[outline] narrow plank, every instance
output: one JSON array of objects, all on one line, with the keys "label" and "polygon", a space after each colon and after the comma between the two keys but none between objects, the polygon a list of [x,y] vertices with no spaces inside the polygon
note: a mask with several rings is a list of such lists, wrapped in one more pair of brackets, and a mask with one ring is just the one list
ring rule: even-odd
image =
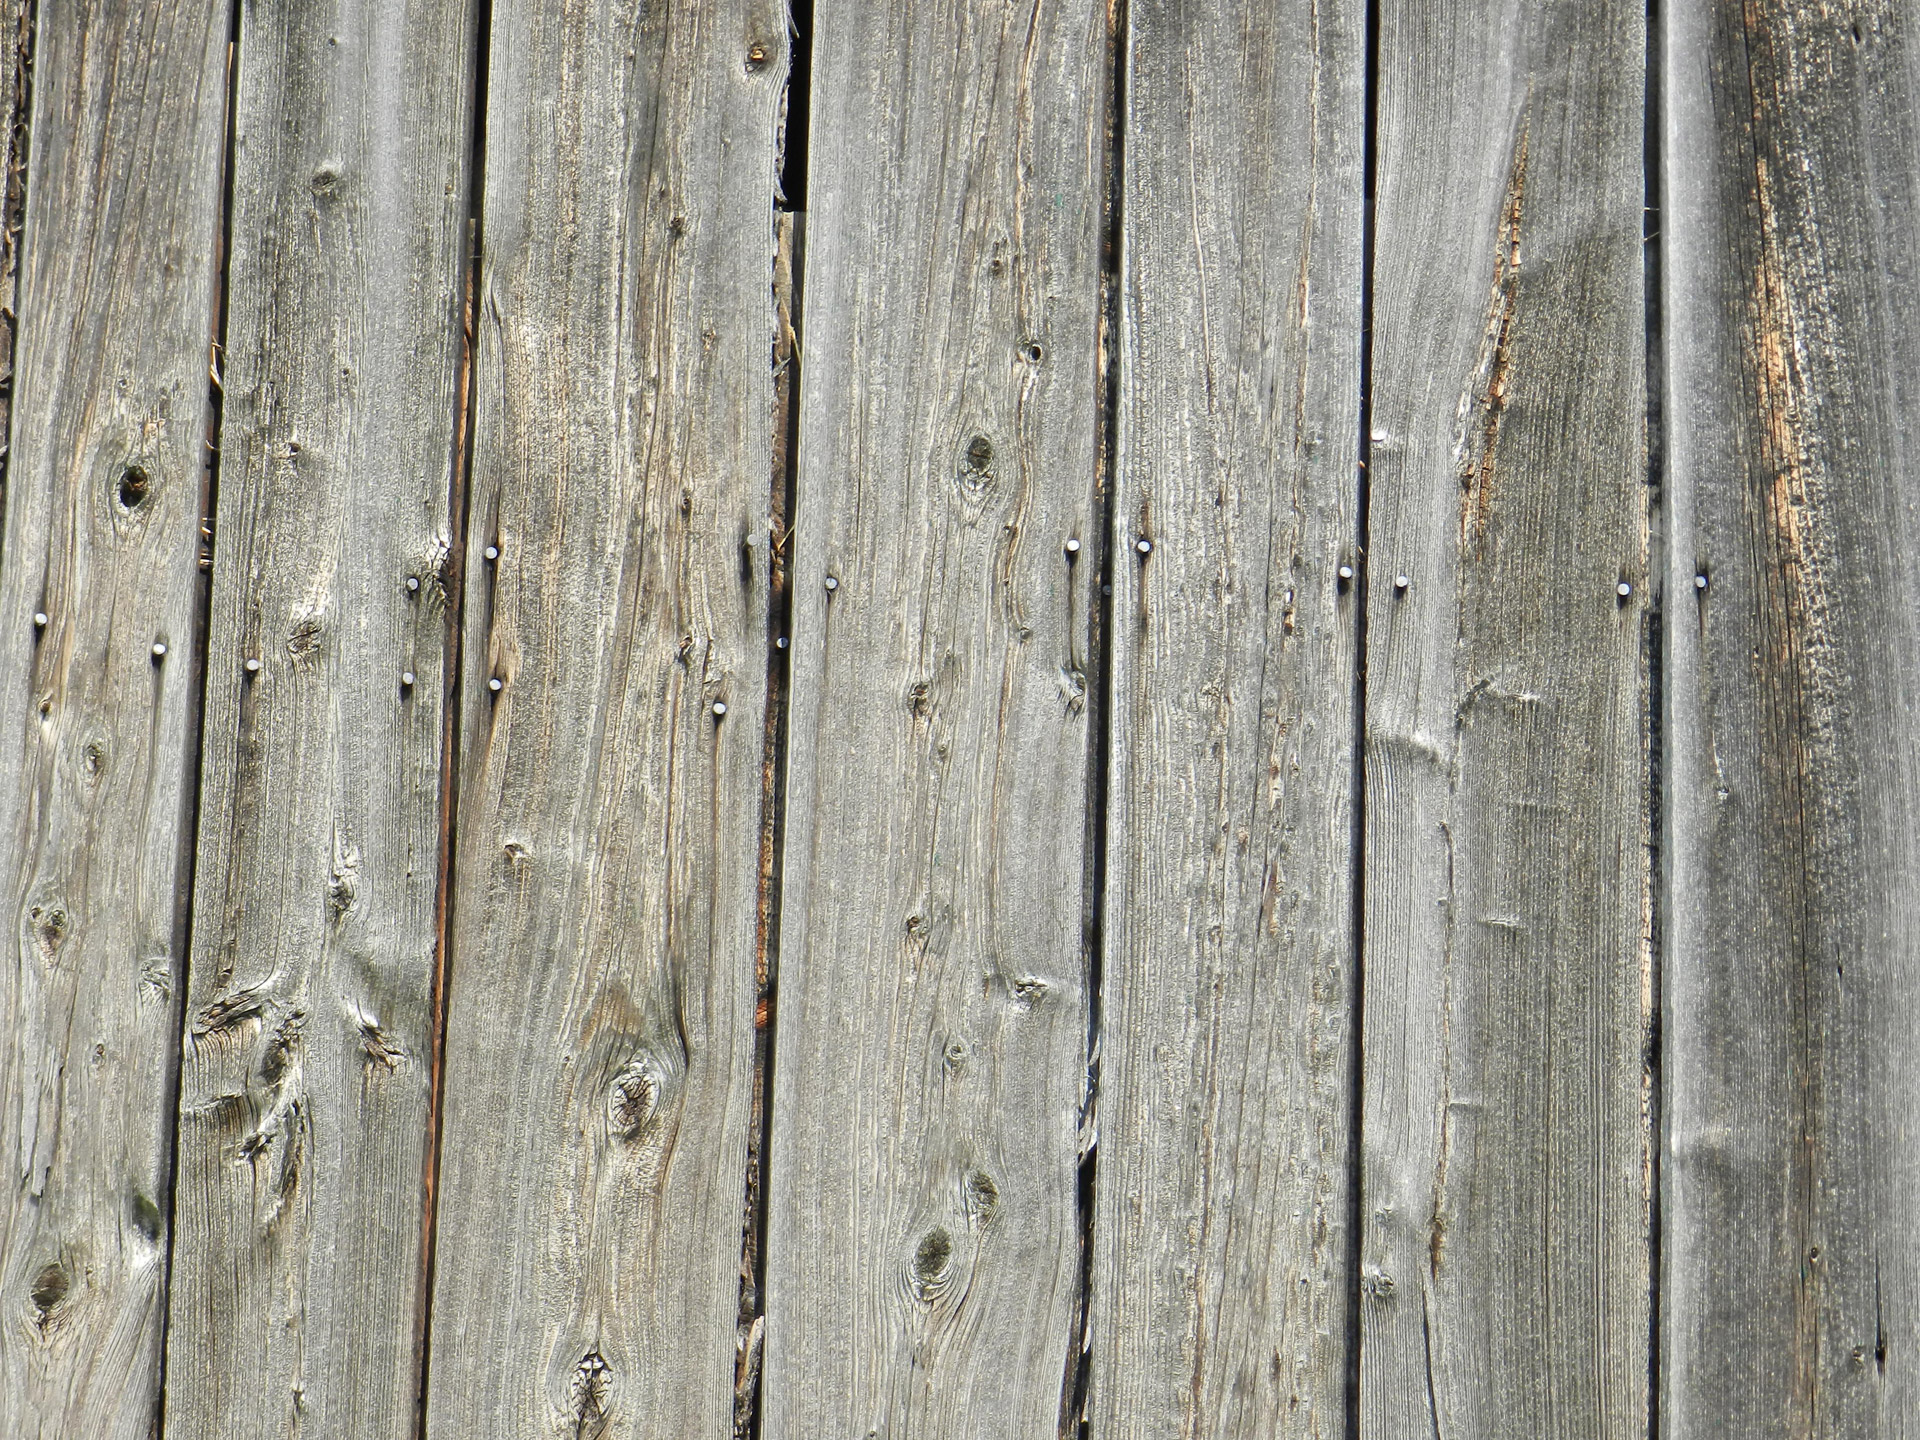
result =
[{"label": "narrow plank", "polygon": [[1735,8],[1689,1],[1668,6],[1665,219],[1671,534],[1669,561],[1671,900],[1666,971],[1668,1157],[1664,1172],[1663,1425],[1678,1440],[1708,1435],[1862,1437],[1912,1434],[1920,1405],[1920,1262],[1912,1199],[1920,1185],[1920,1134],[1908,1072],[1920,992],[1920,728],[1920,521],[1914,512],[1920,312],[1912,280],[1920,261],[1920,54],[1910,12],[1889,4],[1830,6],[1762,0]]},{"label": "narrow plank", "polygon": [[452,489],[466,238],[473,20],[471,0],[259,2],[243,7],[239,39],[221,446],[192,954],[184,1027],[166,1416],[169,1432],[197,1437],[279,1435],[412,1436],[417,1421],[440,862],[445,822],[442,777],[451,675]]},{"label": "narrow plank", "polygon": [[755,946],[768,653],[775,172],[786,59],[785,7],[776,0],[710,0],[673,6],[593,0],[559,11],[531,0],[498,0],[492,9],[476,391],[477,423],[470,509],[443,1132],[427,1421],[429,1435],[721,1436],[732,1433],[749,1123],[754,1103]]},{"label": "narrow plank", "polygon": [[815,29],[794,584],[793,688],[771,1159],[765,1435],[1052,1435],[1060,1425],[1079,1301],[1078,1128],[1086,1076],[1088,998],[1083,940],[1091,618],[1097,605],[1096,410],[1109,42],[1104,7],[1090,0],[898,5],[869,0],[821,11]]},{"label": "narrow plank", "polygon": [[1645,23],[1641,0],[1438,5],[1385,0],[1380,13],[1368,639],[1361,1435],[1632,1437],[1647,1433],[1650,1133],[1645,1109],[1650,1018],[1644,649],[1648,623],[1641,227]]},{"label": "narrow plank", "polygon": [[1128,6],[1118,464],[1113,536],[1111,782],[1092,1327],[1092,1433],[1103,1436],[1345,1434],[1347,1411],[1353,994],[1352,815],[1357,596],[1339,568],[1356,565],[1365,6],[1345,0],[1136,0]]},{"label": "narrow plank", "polygon": [[[0,568],[0,880],[10,940],[0,979],[0,1151],[9,1167],[0,1212],[0,1434],[147,1437],[158,1405],[179,987],[183,977],[195,710],[200,531],[209,450],[209,348],[214,326],[226,100],[227,6],[48,0],[37,9],[4,538]],[[21,61],[17,10],[0,18],[5,73]]]}]

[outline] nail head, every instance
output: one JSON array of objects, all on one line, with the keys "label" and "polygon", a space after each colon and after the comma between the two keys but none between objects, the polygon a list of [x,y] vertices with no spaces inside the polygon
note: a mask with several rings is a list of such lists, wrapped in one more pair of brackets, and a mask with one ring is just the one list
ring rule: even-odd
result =
[{"label": "nail head", "polygon": [[1708,577],[1703,573],[1697,574],[1694,578],[1694,583],[1696,590],[1703,591],[1708,588]]},{"label": "nail head", "polygon": [[775,643],[777,648],[782,650],[787,649],[789,644],[788,637],[782,636],[777,638]]},{"label": "nail head", "polygon": [[1077,554],[1081,547],[1080,541],[1076,538],[1069,538],[1065,543],[1065,549],[1068,554]]},{"label": "nail head", "polygon": [[727,707],[725,703],[721,701],[716,701],[712,706],[712,713],[717,717],[724,716],[727,712]]},{"label": "nail head", "polygon": [[1396,576],[1394,584],[1396,589],[1404,591],[1410,586],[1410,577],[1402,574]]},{"label": "nail head", "polygon": [[1628,598],[1632,592],[1632,587],[1630,583],[1625,581],[1620,581],[1616,588],[1616,592],[1619,597],[1623,599]]},{"label": "nail head", "polygon": [[497,546],[489,545],[483,550],[484,558],[489,562],[497,560],[499,555],[499,550]]},{"label": "nail head", "polygon": [[36,628],[44,628],[49,622],[49,616],[44,612],[35,612],[33,616],[33,623]]},{"label": "nail head", "polygon": [[830,575],[824,580],[824,588],[830,593],[836,591],[838,587],[838,579]]},{"label": "nail head", "polygon": [[408,671],[403,671],[401,678],[401,682],[404,687],[411,688],[415,683],[416,678],[414,672]]},{"label": "nail head", "polygon": [[498,693],[503,687],[503,682],[498,676],[492,677],[488,680],[488,689],[492,692]]},{"label": "nail head", "polygon": [[1142,538],[1136,542],[1136,551],[1140,554],[1145,555],[1151,552],[1154,547],[1150,539]]},{"label": "nail head", "polygon": [[167,653],[168,648],[164,642],[155,642],[152,646],[152,655],[156,658],[163,658]]},{"label": "nail head", "polygon": [[409,592],[417,592],[421,586],[418,577],[413,576],[409,576],[406,581],[406,587]]},{"label": "nail head", "polygon": [[1337,570],[1338,577],[1342,580],[1351,580],[1354,575],[1354,571],[1352,567],[1348,565],[1341,565]]},{"label": "nail head", "polygon": [[257,673],[261,667],[261,662],[258,658],[252,657],[248,657],[244,662],[244,669],[247,673],[252,674]]}]

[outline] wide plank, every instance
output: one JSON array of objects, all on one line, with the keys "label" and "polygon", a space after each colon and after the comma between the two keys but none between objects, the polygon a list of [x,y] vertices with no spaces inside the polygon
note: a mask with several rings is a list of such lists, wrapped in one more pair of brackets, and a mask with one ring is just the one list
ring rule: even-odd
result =
[{"label": "wide plank", "polygon": [[216,314],[229,20],[225,4],[139,5],[126,0],[48,0],[35,8],[31,125],[13,112],[25,39],[18,6],[0,12],[0,105],[6,105],[9,200],[19,200],[13,168],[28,145],[0,591],[0,890],[10,942],[0,982],[0,1148],[8,1168],[0,1212],[0,1435],[147,1437],[156,1417],[168,1241],[178,1005],[185,969],[193,757],[199,694],[200,536],[209,460],[209,356]]},{"label": "wide plank", "polygon": [[224,383],[191,969],[185,1016],[166,1409],[170,1435],[411,1437],[417,1422],[435,1029],[433,1005],[446,808],[442,787],[451,685],[456,409],[461,395],[474,23],[471,1],[262,0],[242,7],[238,47]]},{"label": "wide plank", "polygon": [[474,458],[469,509],[442,1141],[426,1422],[430,1436],[731,1436],[749,1134],[755,1096],[756,920],[760,867],[771,534],[776,152],[786,70],[786,10],[779,0],[700,0],[685,5],[495,0],[488,73]]},{"label": "wide plank", "polygon": [[1361,1435],[1636,1437],[1647,1433],[1651,1193],[1647,645],[1650,623],[1641,226],[1645,22],[1640,0],[1428,4],[1385,0],[1380,12],[1370,451],[1367,684]]},{"label": "wide plank", "polygon": [[1668,572],[1670,916],[1666,928],[1662,1423],[1672,1438],[1909,1436],[1920,1408],[1919,1126],[1910,1074],[1920,972],[1920,532],[1913,439],[1920,430],[1920,233],[1920,68],[1910,10],[1884,2],[1837,6],[1762,0],[1736,7],[1689,0],[1665,8],[1664,304],[1671,519]]},{"label": "wide plank", "polygon": [[1091,1338],[1091,1433],[1102,1437],[1346,1434],[1351,1292],[1354,713],[1356,662],[1364,121],[1364,4],[1332,0],[1136,0],[1128,5],[1116,495],[1112,516],[1112,714]]},{"label": "wide plank", "polygon": [[1108,17],[1093,0],[861,1],[818,10],[814,34],[793,589],[792,695],[769,1183],[765,1435],[1053,1436],[1071,1399],[1081,1287],[1078,1139],[1087,1070],[1086,833],[1097,569],[1098,329],[1107,155]]}]

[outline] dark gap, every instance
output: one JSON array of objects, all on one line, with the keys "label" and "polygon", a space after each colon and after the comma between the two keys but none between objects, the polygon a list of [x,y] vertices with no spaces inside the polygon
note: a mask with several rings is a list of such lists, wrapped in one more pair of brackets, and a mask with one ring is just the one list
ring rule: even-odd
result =
[{"label": "dark gap", "polygon": [[[4,178],[4,210],[0,214],[0,363],[5,367],[0,373],[0,520],[4,519],[11,445],[11,419],[17,345],[21,243],[25,218],[27,166],[31,134],[32,54],[37,18],[36,0],[30,0],[21,7],[18,32],[4,41],[14,47],[15,67],[13,94],[7,96],[7,172]],[[4,537],[4,525],[0,523],[0,538]]]},{"label": "dark gap", "polygon": [[1365,14],[1359,388],[1354,579],[1351,586],[1355,652],[1351,790],[1350,885],[1353,978],[1349,1039],[1349,1137],[1346,1257],[1346,1436],[1356,1440],[1361,1431],[1361,1355],[1362,1335],[1359,1282],[1363,1250],[1364,1197],[1365,893],[1367,690],[1371,440],[1373,400],[1373,334],[1380,41],[1380,0],[1367,0]]},{"label": "dark gap", "polygon": [[775,1063],[791,666],[790,543],[796,504],[800,427],[805,252],[805,185],[812,22],[812,0],[792,0],[788,23],[788,76],[775,152],[777,172],[773,214],[775,247],[771,277],[773,397],[769,504],[767,645],[760,879],[756,921],[753,1100],[742,1225],[741,1291],[737,1317],[734,1429],[736,1440],[759,1440],[764,1413],[762,1388],[768,1223],[765,1189],[770,1146]]},{"label": "dark gap", "polygon": [[1664,417],[1665,370],[1661,202],[1664,48],[1659,0],[1647,0],[1645,15],[1646,60],[1643,135],[1643,257],[1648,555],[1646,633],[1648,770],[1646,809],[1650,932],[1647,938],[1652,993],[1644,1040],[1649,1092],[1648,1282],[1647,1435],[1661,1434],[1662,1256],[1661,1203],[1664,1132],[1661,1051],[1665,1039],[1662,1021],[1665,917],[1668,912],[1667,848],[1665,844],[1664,763],[1665,710],[1666,460]]},{"label": "dark gap", "polygon": [[810,79],[814,0],[789,0],[789,65],[778,182],[779,204],[787,212],[804,213],[807,207],[806,187],[810,114]]},{"label": "dark gap", "polygon": [[799,433],[799,377],[804,259],[804,214],[776,211],[776,250],[773,280],[773,339],[774,397],[769,529],[768,646],[759,901],[757,914],[754,1092],[745,1193],[734,1423],[737,1440],[754,1440],[761,1431],[767,1232],[765,1181],[771,1124],[784,836],[790,666],[791,598],[787,549],[794,515]]},{"label": "dark gap", "polygon": [[200,759],[203,744],[213,553],[224,419],[223,376],[226,352],[230,264],[235,193],[242,0],[232,0],[229,16],[221,217],[213,260],[216,276],[209,336],[206,459],[200,499],[200,526],[188,679],[192,700],[186,726],[189,742],[184,764],[174,933],[177,960],[171,1004],[169,1041],[171,1054],[162,1113],[172,1116],[161,1184],[166,1196],[164,1218],[167,1234],[158,1299],[160,1322],[158,1383],[154,1398],[153,1434],[157,1440],[164,1436],[171,1314],[171,1270],[174,1243],[181,1074],[184,1058],[181,1042],[190,973],[197,876],[197,839]]},{"label": "dark gap", "polygon": [[416,1400],[415,1436],[425,1436],[431,1356],[431,1321],[437,1257],[437,1212],[443,1126],[446,1028],[455,904],[453,869],[457,838],[459,720],[464,691],[461,681],[466,555],[466,528],[474,449],[478,322],[482,266],[488,90],[492,17],[492,0],[475,0],[470,99],[470,147],[466,173],[467,241],[463,284],[458,288],[449,319],[462,338],[461,372],[455,398],[449,471],[448,552],[441,581],[445,602],[442,687],[441,831],[436,922],[437,946],[430,1011],[431,1081],[423,1197],[421,1284],[417,1305],[416,1341],[420,1362]]},{"label": "dark gap", "polygon": [[1112,748],[1112,519],[1117,468],[1122,304],[1126,106],[1129,50],[1129,16],[1126,0],[1109,4],[1108,56],[1109,76],[1104,119],[1107,149],[1096,353],[1104,363],[1097,378],[1095,492],[1088,537],[1093,547],[1088,656],[1091,664],[1083,880],[1083,943],[1088,1026],[1077,1193],[1080,1240],[1078,1308],[1065,1372],[1059,1433],[1087,1440],[1091,1373],[1091,1321],[1098,1168],[1097,1115],[1102,1037],[1110,761]]}]

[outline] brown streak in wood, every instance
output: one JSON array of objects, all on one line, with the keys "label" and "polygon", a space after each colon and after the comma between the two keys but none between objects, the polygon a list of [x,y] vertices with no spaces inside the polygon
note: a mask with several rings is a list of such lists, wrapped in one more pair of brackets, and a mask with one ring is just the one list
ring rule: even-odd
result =
[{"label": "brown streak in wood", "polygon": [[1521,262],[1521,240],[1530,119],[1524,111],[1509,166],[1509,175],[1500,213],[1484,340],[1473,378],[1461,401],[1462,432],[1455,448],[1461,486],[1461,548],[1463,555],[1480,555],[1491,515],[1500,428],[1508,396],[1512,358],[1510,344],[1517,303]]}]

